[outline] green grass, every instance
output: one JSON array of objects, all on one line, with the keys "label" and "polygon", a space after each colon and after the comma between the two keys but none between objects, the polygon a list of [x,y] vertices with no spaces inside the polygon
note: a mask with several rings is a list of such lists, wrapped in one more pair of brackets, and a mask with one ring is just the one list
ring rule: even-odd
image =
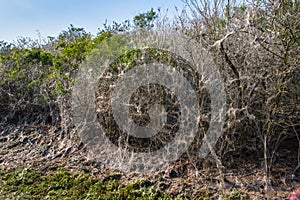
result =
[{"label": "green grass", "polygon": [[[127,199],[156,200],[168,200],[173,198],[154,187],[154,183],[146,179],[142,179],[133,183],[125,185],[120,181],[122,174],[112,174],[108,175],[102,180],[96,178],[89,174],[81,172],[72,173],[62,170],[55,166],[53,168],[55,172],[43,174],[30,168],[21,169],[11,173],[9,173],[0,170],[0,199],[49,199],[70,200],[74,199],[79,200],[83,199],[88,200],[100,200],[104,199],[111,200]],[[196,199],[201,200],[215,199],[214,194],[216,190],[209,188],[200,191],[196,191]],[[247,194],[235,191],[230,194],[224,194],[224,199],[231,200],[241,200],[248,199]],[[188,199],[182,194],[173,199],[179,200]]]},{"label": "green grass", "polygon": [[48,175],[44,175],[36,171],[28,168],[11,173],[7,173],[3,171],[0,171],[0,199],[62,199],[137,199],[171,199],[171,197],[154,188],[149,180],[144,179],[131,184],[125,185],[119,181],[111,179],[106,181],[102,181],[87,174],[81,173],[70,173],[66,171],[60,170]]}]

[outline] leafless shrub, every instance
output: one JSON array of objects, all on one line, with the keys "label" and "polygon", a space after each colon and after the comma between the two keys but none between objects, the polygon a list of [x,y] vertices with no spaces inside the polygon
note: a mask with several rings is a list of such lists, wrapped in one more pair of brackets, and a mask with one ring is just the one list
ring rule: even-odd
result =
[{"label": "leafless shrub", "polygon": [[[265,173],[265,186],[268,187],[270,172],[278,154],[279,148],[288,140],[299,141],[300,120],[299,115],[300,105],[299,74],[300,59],[299,54],[300,48],[300,24],[299,20],[300,12],[300,6],[299,1],[255,1],[244,3],[230,1],[184,0],[188,8],[178,19],[178,28],[207,46],[215,56],[215,61],[222,72],[228,95],[228,119],[222,142],[219,147],[219,154],[224,156],[228,155],[233,156],[237,154],[244,156],[248,156],[254,153],[253,158],[262,159]],[[285,144],[284,148],[291,149],[300,149],[297,141],[293,146],[289,147]],[[299,165],[296,160],[293,165]]]}]

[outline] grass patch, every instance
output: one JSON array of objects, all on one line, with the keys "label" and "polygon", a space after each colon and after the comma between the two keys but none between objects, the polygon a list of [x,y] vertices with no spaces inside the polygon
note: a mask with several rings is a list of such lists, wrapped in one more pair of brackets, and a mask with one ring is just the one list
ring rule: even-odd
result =
[{"label": "grass patch", "polygon": [[12,173],[7,173],[3,171],[0,171],[0,199],[61,199],[106,199],[171,199],[171,197],[153,187],[150,181],[144,179],[131,184],[125,185],[117,180],[102,181],[87,174],[81,173],[71,173],[66,171],[60,170],[48,175],[44,175],[30,168],[26,168]]},{"label": "grass patch", "polygon": [[[132,183],[125,185],[120,181],[122,174],[112,174],[107,176],[102,180],[96,178],[87,173],[71,173],[65,170],[58,169],[47,174],[43,174],[30,168],[26,168],[10,173],[0,170],[0,199],[38,199],[48,199],[71,200],[85,199],[86,200],[121,200],[125,199],[156,200],[169,200],[173,199],[177,200],[190,199],[181,194],[174,198],[155,188],[154,183],[147,179],[142,179]],[[208,187],[196,192],[193,199],[204,200],[216,199],[214,195],[219,192],[215,189]],[[223,199],[230,200],[245,200],[250,198],[245,192],[234,191],[229,194],[223,194]]]}]

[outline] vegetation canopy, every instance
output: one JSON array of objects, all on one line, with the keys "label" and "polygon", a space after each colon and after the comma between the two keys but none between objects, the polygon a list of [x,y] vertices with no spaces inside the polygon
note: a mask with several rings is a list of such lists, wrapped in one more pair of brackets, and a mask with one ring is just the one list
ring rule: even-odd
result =
[{"label": "vegetation canopy", "polygon": [[[151,10],[121,23],[106,24],[95,36],[72,25],[56,37],[49,37],[42,42],[22,38],[11,44],[4,41],[0,42],[0,168],[0,197],[21,199],[34,198],[71,198],[79,197],[89,199],[155,199],[184,198],[214,199],[218,198],[243,199],[285,197],[300,181],[300,35],[300,0],[272,0],[235,1],[183,0],[186,9],[179,12],[175,20],[169,23],[160,11]],[[118,172],[106,169],[104,164],[89,158],[86,146],[81,140],[74,124],[72,112],[72,90],[82,63],[97,54],[113,57],[123,52],[127,52],[113,61],[106,73],[109,78],[98,79],[97,97],[108,96],[110,85],[125,71],[144,63],[148,63],[156,60],[183,71],[196,89],[203,104],[200,111],[208,116],[200,121],[199,126],[203,132],[198,134],[190,148],[173,165],[154,174],[119,174],[120,180],[107,180],[107,177]],[[106,41],[118,43],[124,42],[120,36],[137,31],[143,32],[159,30],[162,26],[180,32],[193,39],[209,50],[219,71],[226,90],[226,121],[220,138],[208,157],[201,160],[197,155],[197,150],[207,129],[210,109],[210,100],[204,84],[197,82],[197,75],[186,61],[162,49],[150,48],[139,50],[105,47]],[[172,105],[165,109],[176,114],[168,115],[169,119],[178,117],[180,106],[175,103],[177,100],[168,89],[153,84],[134,93],[131,103],[137,105],[129,110],[135,123],[145,125],[149,122],[149,105],[167,103]],[[122,135],[111,119],[111,112],[108,108],[105,112],[98,112],[98,118],[105,118],[103,125],[109,137],[120,146],[127,146],[129,141],[118,141]],[[158,139],[140,144],[131,141],[131,150],[136,151],[136,147],[143,152],[149,147],[155,149],[173,138],[171,133],[169,137],[160,134]],[[177,121],[168,120],[172,126],[168,131],[176,133]],[[139,101],[143,106],[141,117],[136,117]],[[95,101],[98,106],[106,105],[104,99]],[[137,180],[143,176],[148,180]]]}]

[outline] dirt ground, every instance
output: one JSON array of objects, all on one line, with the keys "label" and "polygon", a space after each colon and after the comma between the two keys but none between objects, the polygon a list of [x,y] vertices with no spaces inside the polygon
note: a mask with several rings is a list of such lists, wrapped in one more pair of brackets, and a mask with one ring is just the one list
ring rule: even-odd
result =
[{"label": "dirt ground", "polygon": [[[30,167],[44,173],[48,173],[54,170],[63,169],[73,172],[81,171],[103,179],[108,176],[117,174],[120,179],[124,184],[147,177],[153,183],[155,187],[175,197],[183,195],[191,199],[205,197],[208,199],[222,199],[227,198],[231,195],[233,199],[284,199],[296,188],[300,187],[299,175],[295,167],[295,163],[290,163],[296,159],[297,152],[281,152],[272,166],[267,181],[264,171],[264,166],[262,161],[258,159],[244,159],[238,158],[224,159],[222,168],[217,168],[213,159],[209,157],[204,160],[196,159],[187,159],[183,158],[166,168],[154,173],[143,174],[139,173],[124,173],[107,169],[100,163],[90,157],[87,152],[85,147],[80,141],[75,131],[66,130],[48,125],[43,126],[39,125],[26,125],[18,126],[10,125],[0,126],[0,169],[11,172],[21,168]],[[265,186],[268,181],[268,187]]]}]

